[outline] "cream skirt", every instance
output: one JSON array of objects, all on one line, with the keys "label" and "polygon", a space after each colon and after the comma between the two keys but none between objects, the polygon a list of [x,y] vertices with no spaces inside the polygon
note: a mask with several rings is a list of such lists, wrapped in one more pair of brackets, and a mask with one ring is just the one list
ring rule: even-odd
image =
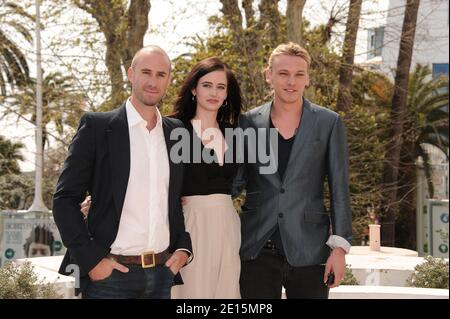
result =
[{"label": "cream skirt", "polygon": [[181,269],[180,273],[185,284],[172,287],[172,299],[193,299],[197,298],[208,299],[222,298],[220,299],[240,298],[239,282],[240,272],[240,263],[239,252],[241,239],[240,228],[240,219],[235,209],[230,195],[220,194],[186,196],[186,203],[183,207],[185,219],[186,230],[191,235],[194,257],[191,263]]}]

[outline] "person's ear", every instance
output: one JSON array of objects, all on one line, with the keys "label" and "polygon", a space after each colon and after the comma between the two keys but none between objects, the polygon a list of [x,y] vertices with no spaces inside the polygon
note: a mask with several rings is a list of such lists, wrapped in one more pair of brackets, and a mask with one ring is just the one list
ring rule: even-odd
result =
[{"label": "person's ear", "polygon": [[128,79],[132,85],[132,81],[133,71],[132,67],[129,67],[127,71],[127,75]]},{"label": "person's ear", "polygon": [[268,83],[270,86],[272,83],[272,75],[271,71],[273,71],[269,68],[267,69],[266,69],[264,73],[265,73],[265,77],[266,83]]},{"label": "person's ear", "polygon": [[196,90],[194,87],[191,91],[192,94],[195,98],[196,94]]}]

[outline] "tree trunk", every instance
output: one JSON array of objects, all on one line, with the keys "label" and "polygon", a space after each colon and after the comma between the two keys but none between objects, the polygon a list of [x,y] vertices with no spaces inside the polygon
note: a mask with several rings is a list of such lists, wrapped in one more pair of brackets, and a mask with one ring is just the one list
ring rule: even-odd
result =
[{"label": "tree trunk", "polygon": [[125,84],[124,75],[122,69],[122,61],[120,49],[123,42],[119,37],[119,36],[113,33],[105,34],[106,39],[106,50],[105,61],[108,71],[110,79],[111,85],[111,92],[110,99],[111,105],[116,106],[121,104],[123,97],[125,89]]},{"label": "tree trunk", "polygon": [[362,0],[351,0],[350,2],[349,13],[346,25],[346,30],[343,48],[342,61],[340,66],[339,85],[339,89],[337,101],[337,111],[347,111],[351,104],[352,100],[351,93],[353,72],[354,56],[357,34],[359,23],[361,10]]},{"label": "tree trunk", "polygon": [[281,35],[279,31],[280,25],[281,20],[280,15],[278,8],[278,4],[279,0],[261,0],[259,7],[260,13],[260,26],[268,33],[268,37],[272,43],[280,44]]},{"label": "tree trunk", "polygon": [[398,58],[394,92],[392,100],[392,107],[390,116],[391,128],[385,154],[383,180],[383,201],[382,205],[383,209],[382,222],[382,244],[388,246],[395,246],[395,220],[397,208],[397,198],[398,176],[400,157],[400,152],[402,148],[402,137],[406,107],[409,76],[409,72],[411,64],[417,17],[420,0],[407,0],[400,43],[399,54]]},{"label": "tree trunk", "polygon": [[233,44],[234,49],[237,53],[241,50],[246,48],[246,41],[243,27],[242,22],[242,17],[237,0],[221,0],[222,6],[221,10],[225,17],[228,21],[231,29],[235,36],[235,41]]},{"label": "tree trunk", "polygon": [[401,158],[399,168],[399,184],[398,193],[399,211],[395,226],[396,234],[396,246],[398,247],[416,250],[416,210],[417,168],[415,161],[415,144],[412,142],[408,142],[403,145],[401,153]]},{"label": "tree trunk", "polygon": [[244,29],[241,12],[237,0],[220,0],[223,6],[221,10],[230,25],[231,30],[234,35],[233,51],[239,56],[242,56],[244,61],[246,61],[245,74],[242,74],[240,82],[241,88],[246,105],[252,107],[256,106],[258,98],[261,98],[264,94],[265,84],[261,72],[261,67],[259,66],[257,53],[260,52],[262,41],[261,42],[260,21],[256,23],[252,6],[252,1],[248,1],[244,0],[242,4],[244,9],[247,28]]},{"label": "tree trunk", "polygon": [[143,42],[145,34],[148,28],[148,16],[150,11],[151,5],[150,1],[135,0],[131,0],[130,5],[128,9],[128,25],[126,37],[127,46],[126,47],[126,54],[122,58],[124,65],[126,71],[130,67],[132,59],[137,51],[143,47]]},{"label": "tree trunk", "polygon": [[134,55],[143,45],[143,41],[148,25],[148,15],[151,5],[149,0],[131,0],[128,8],[126,8],[127,1],[103,0],[73,0],[76,6],[92,15],[97,22],[100,30],[104,34],[106,41],[106,47],[105,62],[108,72],[110,80],[111,94],[107,101],[103,106],[103,109],[111,109],[116,107],[121,104],[128,93],[126,88],[127,86],[126,73],[124,73],[128,68]]},{"label": "tree trunk", "polygon": [[243,0],[242,3],[243,8],[245,13],[246,24],[246,28],[250,28],[254,26],[255,22],[255,13],[253,9],[252,2],[254,1],[250,0]]},{"label": "tree trunk", "polygon": [[303,11],[306,1],[307,0],[288,0],[287,5],[286,13],[287,35],[288,40],[298,44],[302,45],[302,17]]}]

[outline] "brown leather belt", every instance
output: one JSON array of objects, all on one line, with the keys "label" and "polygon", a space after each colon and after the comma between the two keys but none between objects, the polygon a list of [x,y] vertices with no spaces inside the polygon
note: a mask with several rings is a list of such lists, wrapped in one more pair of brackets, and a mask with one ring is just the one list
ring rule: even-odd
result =
[{"label": "brown leather belt", "polygon": [[149,268],[154,267],[157,265],[161,265],[165,264],[167,260],[171,257],[171,252],[170,254],[167,250],[160,253],[155,254],[155,253],[151,251],[142,253],[141,255],[129,256],[122,255],[108,254],[107,257],[116,261],[122,264],[135,264],[140,265],[144,268]]}]

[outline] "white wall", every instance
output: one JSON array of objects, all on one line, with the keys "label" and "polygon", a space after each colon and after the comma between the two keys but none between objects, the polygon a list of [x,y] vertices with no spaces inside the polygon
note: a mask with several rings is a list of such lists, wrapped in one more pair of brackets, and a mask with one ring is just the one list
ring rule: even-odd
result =
[{"label": "white wall", "polygon": [[[433,63],[449,63],[449,4],[448,0],[422,0],[419,8],[411,68],[413,68],[418,63],[431,65]],[[381,68],[382,72],[393,77],[395,73],[393,71],[396,67],[401,33],[404,15],[406,0],[390,0],[389,4],[386,23],[382,58],[383,62]]]},{"label": "white wall", "polygon": [[368,30],[384,26],[386,25],[387,15],[387,11],[389,0],[381,0],[379,1],[363,1],[361,11],[361,18],[359,22],[359,26],[357,36],[357,40],[355,48],[355,57],[354,61],[358,64],[367,61],[368,45]]}]

